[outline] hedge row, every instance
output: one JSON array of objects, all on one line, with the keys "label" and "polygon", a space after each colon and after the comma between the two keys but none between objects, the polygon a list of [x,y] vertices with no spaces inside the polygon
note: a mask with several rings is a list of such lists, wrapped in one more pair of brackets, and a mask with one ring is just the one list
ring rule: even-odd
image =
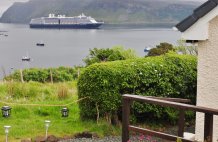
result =
[{"label": "hedge row", "polygon": [[[24,81],[28,81],[27,82],[32,81],[43,82],[41,83],[47,82],[51,82],[51,76],[53,80],[53,82],[58,82],[71,81],[76,79],[78,75],[78,68],[64,67],[60,67],[58,68],[46,68],[48,69],[34,68],[26,69],[22,71]],[[21,79],[21,74],[20,70],[16,70],[13,74],[10,75],[5,78],[7,80],[12,80],[12,79],[16,81],[20,81]]]},{"label": "hedge row", "polygon": [[[117,114],[121,112],[121,96],[124,94],[134,94],[146,96],[156,96],[167,97],[184,98],[191,99],[194,105],[196,98],[197,74],[197,65],[196,57],[187,55],[167,54],[167,55],[155,57],[149,57],[140,59],[120,61],[111,62],[95,64],[87,67],[81,75],[78,81],[78,94],[80,98],[89,97],[79,103],[81,118],[89,118],[93,119],[96,118],[97,112],[97,107],[101,118],[109,114],[109,115]],[[154,106],[137,103],[134,103],[132,110],[136,117],[146,114],[146,118],[159,119],[167,119],[170,121],[174,121],[176,112],[173,110],[168,108],[164,109],[163,108]]]}]

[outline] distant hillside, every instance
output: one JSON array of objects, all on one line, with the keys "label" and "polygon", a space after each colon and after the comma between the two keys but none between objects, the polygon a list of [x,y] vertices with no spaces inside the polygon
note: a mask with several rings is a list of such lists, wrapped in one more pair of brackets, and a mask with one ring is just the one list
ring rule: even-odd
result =
[{"label": "distant hillside", "polygon": [[200,5],[200,3],[195,2],[164,0],[30,0],[29,2],[23,3],[16,3],[9,8],[1,17],[0,21],[6,23],[29,23],[30,19],[38,17],[46,16],[50,13],[60,14],[64,14],[68,16],[76,16],[84,12],[87,16],[91,16],[98,20],[102,20],[108,23],[138,24],[142,24],[147,23],[147,24],[154,23],[175,23],[181,20],[191,13],[193,9]]}]

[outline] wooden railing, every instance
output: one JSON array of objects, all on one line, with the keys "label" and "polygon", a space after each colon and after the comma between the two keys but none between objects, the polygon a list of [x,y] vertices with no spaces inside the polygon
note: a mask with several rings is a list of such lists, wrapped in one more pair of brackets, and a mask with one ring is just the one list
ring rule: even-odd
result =
[{"label": "wooden railing", "polygon": [[[172,141],[176,141],[178,138],[182,140],[182,142],[193,142],[193,140],[190,140],[183,138],[185,123],[185,111],[189,111],[188,110],[197,112],[201,112],[205,114],[204,129],[204,140],[208,142],[212,142],[213,134],[213,115],[218,115],[218,110],[216,109],[209,108],[197,106],[186,104],[184,104],[190,101],[186,99],[170,98],[150,97],[149,97],[134,95],[123,95],[122,98],[122,142],[127,142],[129,139],[129,131],[133,131],[141,133],[147,135],[158,137],[163,139]],[[151,130],[137,127],[130,125],[129,121],[130,113],[130,105],[131,105],[133,101],[143,102],[143,103],[159,105],[163,107],[170,107],[178,109],[180,111],[179,115],[178,128],[178,134],[177,136]]]}]

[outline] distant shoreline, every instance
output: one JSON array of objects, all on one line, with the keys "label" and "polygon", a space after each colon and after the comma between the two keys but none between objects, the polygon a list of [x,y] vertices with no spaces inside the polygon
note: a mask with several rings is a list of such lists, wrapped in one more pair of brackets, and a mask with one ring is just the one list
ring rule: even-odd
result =
[{"label": "distant shoreline", "polygon": [[140,28],[138,29],[143,28],[171,28],[177,24],[175,23],[142,23],[138,24],[130,23],[131,24],[127,23],[123,23],[119,24],[105,24],[100,27],[111,28],[109,27],[118,28]]},{"label": "distant shoreline", "polygon": [[[134,23],[127,23],[111,24],[107,23],[103,25],[99,28],[102,29],[137,29],[152,28],[157,29],[159,28],[170,29],[176,25],[176,23],[138,23],[140,24]],[[13,25],[29,26],[29,24],[25,23],[0,23],[0,24],[4,24]],[[8,32],[6,31],[0,31],[1,32]]]}]

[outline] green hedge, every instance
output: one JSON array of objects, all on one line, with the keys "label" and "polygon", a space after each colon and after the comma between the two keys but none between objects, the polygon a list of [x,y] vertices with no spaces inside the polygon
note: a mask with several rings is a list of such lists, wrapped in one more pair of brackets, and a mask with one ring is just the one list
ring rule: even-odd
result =
[{"label": "green hedge", "polygon": [[[22,71],[23,75],[23,79],[28,82],[31,81],[35,81],[44,83],[45,82],[51,82],[51,73],[49,72],[52,72],[53,81],[56,82],[72,81],[76,79],[77,79],[78,73],[77,75],[78,68],[64,67],[60,67],[58,68],[49,68],[45,69],[39,68],[34,68],[26,69]],[[7,80],[12,80],[12,79],[16,81],[20,81],[21,79],[21,74],[19,70],[17,70],[12,74],[10,75],[5,78]]]},{"label": "green hedge", "polygon": [[[118,61],[103,63],[95,64],[88,67],[84,70],[80,77],[78,81],[78,92],[79,98],[90,97],[84,100],[79,103],[81,115],[82,118],[96,118],[97,112],[97,106],[101,117],[108,115],[120,113],[121,109],[121,98],[122,94],[134,94],[148,96],[174,97],[179,98],[184,98],[191,99],[194,105],[196,99],[197,69],[196,70],[197,64],[196,57],[187,55],[167,54],[167,55],[155,57],[150,57],[139,59],[132,60]],[[137,103],[134,103],[132,110],[136,117],[146,114],[148,116],[145,118],[160,119],[167,119],[170,121],[174,121],[176,112],[169,108],[163,109],[163,108],[154,106]]]}]

